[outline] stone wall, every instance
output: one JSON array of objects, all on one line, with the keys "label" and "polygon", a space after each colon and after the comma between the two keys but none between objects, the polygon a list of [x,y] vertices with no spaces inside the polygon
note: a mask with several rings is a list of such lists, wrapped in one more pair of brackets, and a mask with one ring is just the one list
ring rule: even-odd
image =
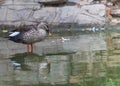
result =
[{"label": "stone wall", "polygon": [[[29,2],[26,0],[5,0],[0,6],[0,14],[1,12],[0,19],[0,24],[21,25],[19,24],[31,24],[42,21],[46,21],[51,24],[56,25],[60,25],[62,23],[75,23],[79,25],[86,25],[95,24],[104,25],[106,22],[105,13],[106,15],[105,8],[106,8],[105,5],[101,4],[96,4],[90,5],[86,4],[88,5],[79,6],[75,4],[73,5],[65,4],[61,6],[46,6],[41,7],[41,4],[38,3],[38,0],[29,0]],[[75,3],[80,2],[77,2],[81,0],[74,0],[76,1]],[[73,2],[72,0],[68,0],[68,2]]]}]

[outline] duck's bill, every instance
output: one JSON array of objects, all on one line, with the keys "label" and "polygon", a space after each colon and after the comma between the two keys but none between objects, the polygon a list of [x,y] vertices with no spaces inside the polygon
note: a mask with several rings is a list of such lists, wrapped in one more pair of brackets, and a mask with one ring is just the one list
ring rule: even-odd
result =
[{"label": "duck's bill", "polygon": [[49,32],[48,36],[52,36],[51,32],[50,34]]}]

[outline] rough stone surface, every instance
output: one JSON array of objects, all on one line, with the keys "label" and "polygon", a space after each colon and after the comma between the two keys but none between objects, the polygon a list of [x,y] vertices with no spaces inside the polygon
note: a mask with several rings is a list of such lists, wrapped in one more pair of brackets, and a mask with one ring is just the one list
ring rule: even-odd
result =
[{"label": "rough stone surface", "polygon": [[84,5],[80,7],[76,6],[78,5],[71,6],[65,5],[66,6],[52,7],[40,7],[40,4],[37,3],[32,0],[30,0],[28,3],[27,0],[23,0],[17,1],[19,0],[14,0],[14,3],[13,0],[6,0],[5,3],[2,4],[0,10],[1,15],[0,16],[0,24],[10,24],[14,25],[25,24],[30,24],[35,23],[39,21],[46,21],[51,24],[56,24],[58,25],[62,23],[75,23],[79,25],[90,25],[95,24],[104,25],[106,21],[105,14],[105,6],[102,4],[88,5]]},{"label": "rough stone surface", "polygon": [[120,17],[120,9],[115,9],[111,11],[111,15],[115,16],[116,17]]},{"label": "rough stone surface", "polygon": [[51,7],[42,8],[42,9],[35,12],[33,16],[36,19],[40,19],[44,21],[47,21],[51,23],[54,22],[58,24],[61,23],[76,23],[80,25],[87,24],[98,24],[103,25],[105,22],[105,6],[103,5],[87,5],[85,6],[80,7],[82,8],[75,6],[70,6],[58,7],[54,8],[56,7],[53,7],[49,8]]},{"label": "rough stone surface", "polygon": [[39,2],[51,4],[58,4],[63,3],[68,1],[66,0],[36,0],[34,1]]}]

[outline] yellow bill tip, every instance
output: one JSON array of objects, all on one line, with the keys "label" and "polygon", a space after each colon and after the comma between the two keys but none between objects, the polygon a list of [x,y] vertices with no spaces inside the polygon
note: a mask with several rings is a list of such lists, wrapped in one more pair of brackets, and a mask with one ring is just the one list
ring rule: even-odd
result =
[{"label": "yellow bill tip", "polygon": [[52,36],[51,32],[50,34],[49,32],[49,36]]}]

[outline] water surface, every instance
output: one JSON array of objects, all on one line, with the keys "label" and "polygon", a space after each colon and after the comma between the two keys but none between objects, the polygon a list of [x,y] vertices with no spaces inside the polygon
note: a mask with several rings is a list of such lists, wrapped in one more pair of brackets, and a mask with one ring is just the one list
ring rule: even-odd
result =
[{"label": "water surface", "polygon": [[120,74],[119,72],[120,68],[119,63],[120,65],[120,32],[119,27],[115,26],[117,27],[110,27],[103,30],[99,30],[93,31],[88,28],[83,28],[80,30],[75,29],[73,30],[69,29],[65,30],[58,30],[54,31],[54,35],[51,37],[47,37],[47,39],[39,43],[34,44],[34,53],[32,54],[27,54],[26,52],[25,45],[15,43],[1,37],[6,35],[5,33],[1,33],[0,44],[0,69],[1,67],[0,74],[0,85],[3,86],[119,86],[120,84],[120,77],[119,79]]}]

